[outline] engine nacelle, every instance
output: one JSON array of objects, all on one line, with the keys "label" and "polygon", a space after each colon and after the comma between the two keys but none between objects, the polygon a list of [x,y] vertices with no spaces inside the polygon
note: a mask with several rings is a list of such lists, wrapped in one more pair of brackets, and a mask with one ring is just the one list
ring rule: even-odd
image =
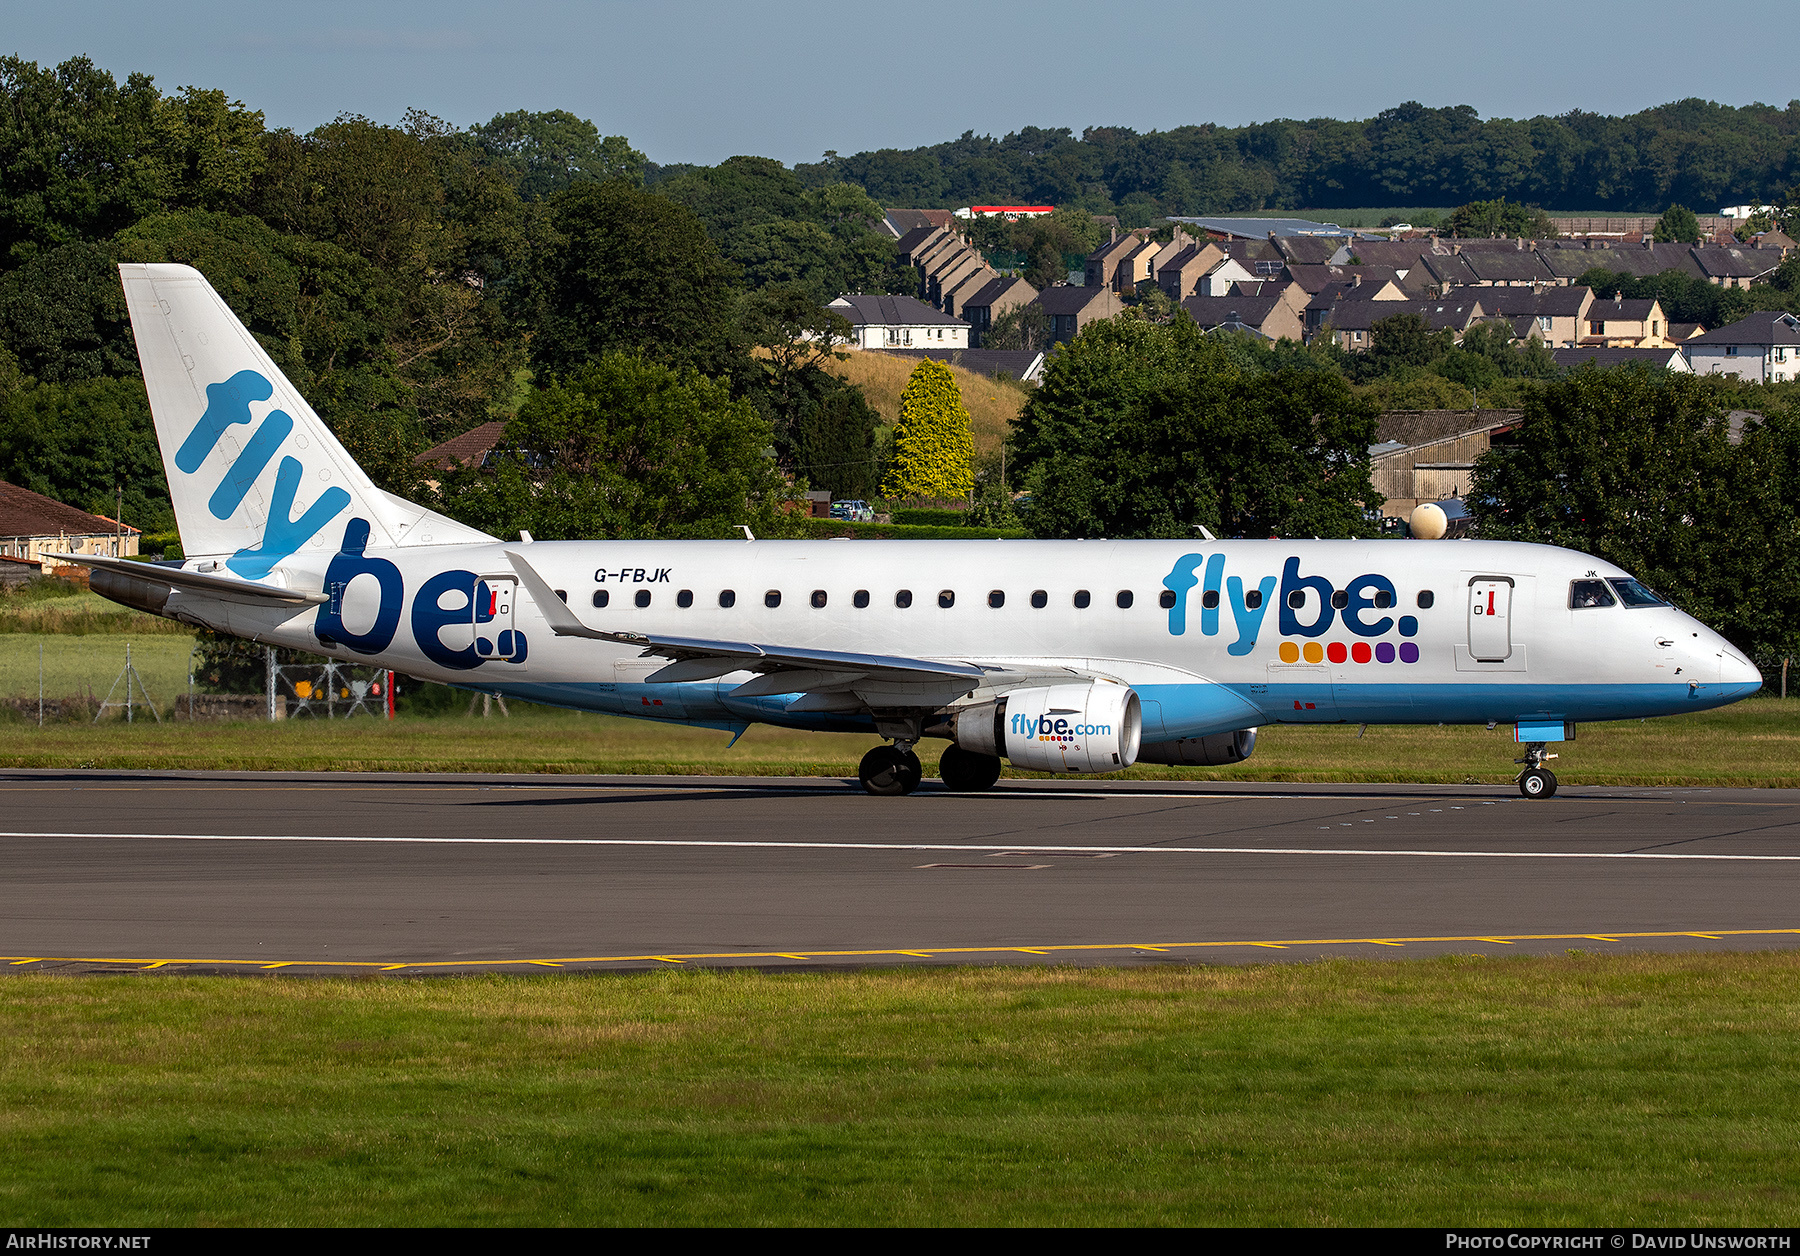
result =
[{"label": "engine nacelle", "polygon": [[1257,730],[1253,728],[1199,737],[1144,744],[1139,751],[1138,760],[1142,762],[1183,766],[1225,766],[1243,761],[1253,753]]},{"label": "engine nacelle", "polygon": [[1014,766],[1030,770],[1064,773],[1102,773],[1131,766],[1138,756],[1141,736],[1140,699],[1128,686],[1106,682],[1087,682],[1012,691],[998,701],[961,708],[949,720],[952,741],[973,753],[1006,757]]}]

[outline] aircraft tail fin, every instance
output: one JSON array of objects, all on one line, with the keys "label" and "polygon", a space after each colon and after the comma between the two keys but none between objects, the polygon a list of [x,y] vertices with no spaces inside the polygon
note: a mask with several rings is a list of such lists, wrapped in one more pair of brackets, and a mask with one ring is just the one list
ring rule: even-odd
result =
[{"label": "aircraft tail fin", "polygon": [[357,520],[365,522],[368,548],[493,541],[492,537],[378,489],[198,270],[175,264],[122,264],[120,271],[184,551],[189,557],[214,556],[241,579],[260,580],[279,562],[299,552],[334,553]]}]

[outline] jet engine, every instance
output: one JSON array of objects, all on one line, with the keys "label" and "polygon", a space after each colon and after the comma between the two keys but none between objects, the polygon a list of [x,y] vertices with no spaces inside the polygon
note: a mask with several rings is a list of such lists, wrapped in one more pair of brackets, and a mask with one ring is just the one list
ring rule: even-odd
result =
[{"label": "jet engine", "polygon": [[1015,690],[996,701],[960,708],[949,716],[949,735],[958,746],[977,754],[1006,757],[1017,768],[1060,773],[1101,773],[1131,766],[1138,756],[1141,733],[1141,714],[1138,696],[1129,686],[1108,682],[1088,682]]},{"label": "jet engine", "polygon": [[1185,766],[1223,766],[1244,761],[1254,752],[1257,730],[1253,728],[1192,738],[1143,744],[1137,758],[1141,762]]}]

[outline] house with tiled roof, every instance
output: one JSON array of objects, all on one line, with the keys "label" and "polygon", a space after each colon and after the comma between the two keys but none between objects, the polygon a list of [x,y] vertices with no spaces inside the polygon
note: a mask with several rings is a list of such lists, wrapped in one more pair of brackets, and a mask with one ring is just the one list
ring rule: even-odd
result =
[{"label": "house with tiled roof", "polygon": [[1039,293],[1034,302],[1043,310],[1051,325],[1051,344],[1066,343],[1092,322],[1113,317],[1122,311],[1123,305],[1118,295],[1109,288],[1078,286],[1054,286]]},{"label": "house with tiled roof", "polygon": [[994,277],[977,291],[962,298],[958,316],[970,325],[969,341],[971,348],[980,348],[985,337],[994,320],[1035,299],[1039,291],[1022,278],[1014,276]]},{"label": "house with tiled roof", "polygon": [[0,480],[0,556],[30,564],[35,562],[46,575],[66,565],[48,556],[57,553],[84,554],[125,558],[139,554],[140,530],[110,518],[94,514],[24,488]]},{"label": "house with tiled roof", "polygon": [[1258,296],[1236,295],[1188,297],[1180,305],[1203,330],[1242,330],[1269,340],[1288,339],[1299,341],[1303,339],[1304,329],[1300,315],[1280,291]]},{"label": "house with tiled roof", "polygon": [[416,465],[429,470],[448,471],[464,466],[479,466],[504,439],[506,421],[500,420],[479,425],[416,456],[414,460]]},{"label": "house with tiled roof", "polygon": [[1674,346],[1663,348],[1631,348],[1584,345],[1579,347],[1554,349],[1551,354],[1558,366],[1571,370],[1591,365],[1598,369],[1608,369],[1624,365],[1639,364],[1683,374],[1692,373],[1692,368],[1681,349]]},{"label": "house with tiled roof", "polygon": [[1783,252],[1779,249],[1728,247],[1697,247],[1692,250],[1694,258],[1708,282],[1716,286],[1747,288],[1755,282],[1765,282],[1782,261]]},{"label": "house with tiled roof", "polygon": [[1552,286],[1539,289],[1501,285],[1492,287],[1453,289],[1447,295],[1453,298],[1478,299],[1487,314],[1506,319],[1519,339],[1539,339],[1552,348],[1573,346],[1579,343],[1587,330],[1584,320],[1595,295],[1587,286]]},{"label": "house with tiled roof", "polygon": [[952,212],[946,209],[901,209],[891,208],[886,210],[884,226],[896,239],[903,239],[909,232],[922,228],[950,229],[955,221]]},{"label": "house with tiled roof", "polygon": [[1616,293],[1612,299],[1595,299],[1583,315],[1584,328],[1581,344],[1619,348],[1660,348],[1669,342],[1664,338],[1668,323],[1657,299],[1626,299]]},{"label": "house with tiled roof", "polygon": [[969,323],[949,315],[922,301],[904,296],[854,294],[841,296],[826,307],[851,323],[851,344],[862,349],[906,348],[968,348]]},{"label": "house with tiled roof", "polygon": [[1788,312],[1761,311],[1738,322],[1684,342],[1680,346],[1696,374],[1730,374],[1746,380],[1761,382],[1782,382],[1800,378],[1800,319]]},{"label": "house with tiled roof", "polygon": [[1404,314],[1414,314],[1423,318],[1432,331],[1449,329],[1458,341],[1471,326],[1490,319],[1478,298],[1457,296],[1425,301],[1390,301],[1350,300],[1342,301],[1332,308],[1321,329],[1335,336],[1341,347],[1359,352],[1370,348],[1373,325],[1382,320]]}]

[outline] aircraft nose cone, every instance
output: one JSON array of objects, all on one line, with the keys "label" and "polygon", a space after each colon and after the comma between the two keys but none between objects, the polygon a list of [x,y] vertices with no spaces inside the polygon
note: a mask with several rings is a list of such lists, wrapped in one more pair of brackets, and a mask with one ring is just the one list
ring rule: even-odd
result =
[{"label": "aircraft nose cone", "polygon": [[1727,647],[1721,650],[1721,666],[1720,679],[1722,684],[1734,686],[1749,686],[1760,688],[1763,682],[1761,674],[1755,665],[1738,655],[1736,651]]}]

